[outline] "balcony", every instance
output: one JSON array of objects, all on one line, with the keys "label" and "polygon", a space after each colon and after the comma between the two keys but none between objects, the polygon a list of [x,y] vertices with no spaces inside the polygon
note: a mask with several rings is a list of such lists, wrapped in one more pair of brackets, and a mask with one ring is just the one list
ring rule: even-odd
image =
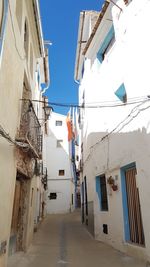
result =
[{"label": "balcony", "polygon": [[21,118],[20,122],[20,126],[16,139],[18,141],[22,141],[28,144],[29,146],[29,150],[35,158],[41,158],[42,156],[42,136],[41,127],[38,119],[35,113],[34,108],[31,101],[27,100],[24,100],[22,103]]}]

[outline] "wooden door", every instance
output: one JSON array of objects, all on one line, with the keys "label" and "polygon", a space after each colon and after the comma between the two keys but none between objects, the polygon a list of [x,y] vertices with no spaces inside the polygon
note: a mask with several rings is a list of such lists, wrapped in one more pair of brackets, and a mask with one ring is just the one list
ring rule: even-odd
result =
[{"label": "wooden door", "polygon": [[130,241],[137,244],[142,245],[144,245],[145,241],[144,240],[144,234],[142,220],[140,204],[139,193],[136,183],[136,168],[130,168],[125,171],[126,190],[127,196],[128,213],[129,221]]}]

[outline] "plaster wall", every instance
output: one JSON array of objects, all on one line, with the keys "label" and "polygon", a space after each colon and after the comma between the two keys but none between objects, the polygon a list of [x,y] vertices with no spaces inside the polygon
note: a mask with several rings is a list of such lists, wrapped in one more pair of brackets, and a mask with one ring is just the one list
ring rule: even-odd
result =
[{"label": "plaster wall", "polygon": [[[69,153],[69,145],[67,137],[68,135],[66,121],[66,116],[59,114],[53,112],[49,121],[49,133],[46,139],[46,157],[48,172],[48,185],[47,208],[47,213],[58,213],[69,212],[71,207],[72,200],[72,192],[73,194],[71,183],[72,185],[73,173],[72,175],[71,163]],[[57,200],[49,200],[48,196],[52,192],[57,193]],[[56,126],[56,121],[62,121],[62,126]],[[62,139],[61,146],[57,147],[57,141]],[[59,170],[64,170],[64,175],[59,175]]]},{"label": "plaster wall", "polygon": [[[102,30],[100,26],[87,53],[87,58],[85,62],[85,69],[79,90],[79,100],[81,104],[84,91],[84,97],[85,105],[95,105],[97,108],[88,108],[83,111],[84,117],[84,121],[81,134],[83,143],[83,160],[84,164],[83,175],[87,177],[88,201],[94,201],[95,235],[97,239],[108,243],[118,249],[138,257],[144,258],[149,260],[150,250],[149,225],[150,221],[148,213],[150,202],[149,198],[150,190],[150,181],[149,177],[150,169],[149,165],[150,151],[150,141],[149,134],[150,130],[149,107],[149,100],[146,95],[149,95],[149,69],[150,55],[148,47],[150,46],[150,39],[147,35],[146,25],[150,22],[149,16],[150,6],[149,1],[144,1],[142,4],[137,1],[132,1],[127,7],[122,5],[123,0],[116,2],[124,8],[118,19],[118,9],[114,6],[112,10],[112,15],[115,28],[115,32],[116,40],[113,46],[106,55],[102,65],[96,57],[98,50],[98,44],[100,44],[103,34],[101,35]],[[132,162],[136,162],[137,174],[136,180],[139,191],[145,239],[145,247],[136,246],[125,242],[122,199],[121,181],[120,168]],[[117,192],[111,192],[107,184],[109,211],[105,212],[100,211],[98,196],[96,192],[95,177],[104,173],[106,177],[113,176],[118,176],[117,184],[119,188]],[[132,99],[142,101],[134,104],[115,107],[100,107],[102,106],[115,105],[122,102],[116,97],[115,92],[123,82],[127,95],[127,105]],[[107,235],[102,232],[102,224],[108,224],[109,230]],[[138,56],[140,51],[142,51],[142,56]]]},{"label": "plaster wall", "polygon": [[[71,181],[69,180],[64,180],[50,181],[49,179],[48,183],[47,208],[47,213],[50,214],[64,213],[71,212],[71,205],[72,207],[71,198],[72,198],[71,193]],[[53,192],[57,194],[57,198],[53,200],[49,198],[50,193],[54,193]]]},{"label": "plaster wall", "polygon": [[[13,140],[15,139],[20,122],[21,107],[21,103],[23,88],[24,76],[28,82],[29,88],[33,91],[36,83],[34,74],[35,72],[36,58],[40,56],[38,52],[38,46],[36,42],[36,33],[33,34],[31,29],[36,32],[34,21],[34,15],[29,19],[32,8],[26,6],[32,4],[28,1],[23,1],[22,18],[21,28],[18,24],[16,13],[16,3],[20,2],[12,0],[13,1],[9,1],[8,12],[4,37],[3,51],[1,55],[0,76],[0,124]],[[0,195],[1,199],[0,208],[1,219],[0,228],[0,242],[7,241],[6,254],[0,255],[0,266],[6,266],[6,262],[8,250],[9,239],[11,224],[11,220],[16,178],[16,162],[15,147],[0,136],[0,160],[1,164],[0,173]],[[29,42],[33,47],[33,73],[31,74],[32,69],[30,67],[30,56],[25,55],[24,44],[24,27],[25,17],[29,22]],[[29,224],[29,233],[27,239],[31,240],[31,232],[33,228],[33,224]],[[2,4],[0,4],[0,22],[1,20],[1,8]],[[29,52],[30,54],[30,47]]]},{"label": "plaster wall", "polygon": [[[17,100],[21,98],[21,92],[23,76],[23,67],[19,59],[15,48],[15,44],[10,17],[8,14],[8,18],[6,26],[5,40],[4,45],[0,73],[0,104],[0,124],[10,136],[14,139],[15,137],[18,124],[19,113],[20,107],[20,102]],[[15,187],[16,173],[16,167],[14,146],[1,137],[0,138],[0,160],[1,164],[0,173],[1,182],[0,193],[1,199],[3,199],[0,204],[0,213],[4,215],[1,216],[0,231],[0,242],[7,241],[7,247],[8,249],[9,236],[11,224],[11,216],[13,204],[14,191]],[[6,254],[0,255],[1,266],[5,266],[6,262]],[[16,79],[16,73],[18,73],[19,79]],[[10,39],[12,42],[10,47]],[[14,5],[13,1],[11,5],[12,6]],[[15,67],[13,66],[15,62]]]}]

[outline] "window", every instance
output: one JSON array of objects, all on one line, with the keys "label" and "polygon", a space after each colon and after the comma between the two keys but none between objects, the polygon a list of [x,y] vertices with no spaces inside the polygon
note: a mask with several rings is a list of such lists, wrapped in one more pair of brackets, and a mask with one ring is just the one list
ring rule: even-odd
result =
[{"label": "window", "polygon": [[106,211],[108,211],[108,206],[107,193],[106,180],[105,175],[101,176],[100,177],[100,185],[101,199],[101,210]]},{"label": "window", "polygon": [[84,74],[84,63],[83,61],[82,70],[82,78]]},{"label": "window", "polygon": [[79,161],[79,156],[77,154],[76,159],[76,161]]},{"label": "window", "polygon": [[48,197],[50,200],[53,200],[57,199],[57,193],[53,192],[52,191]]},{"label": "window", "polygon": [[108,225],[107,224],[103,224],[103,232],[104,234],[108,234]]},{"label": "window", "polygon": [[33,52],[32,45],[30,45],[30,72],[32,79],[33,77]]},{"label": "window", "polygon": [[61,120],[57,120],[55,124],[57,125],[55,126],[62,126],[62,121]]},{"label": "window", "polygon": [[125,87],[123,83],[119,86],[119,88],[115,91],[115,95],[124,103],[128,102],[127,101],[127,96]]},{"label": "window", "polygon": [[65,170],[59,170],[59,176],[64,176],[65,174]]},{"label": "window", "polygon": [[101,57],[102,55],[102,60],[104,60],[105,56],[105,54],[106,56],[108,52],[109,52],[115,41],[115,36],[113,35],[111,39],[110,40],[110,41],[102,53]]},{"label": "window", "polygon": [[62,147],[63,140],[57,140],[57,147]]},{"label": "window", "polygon": [[74,203],[74,195],[72,193],[72,206]]},{"label": "window", "polygon": [[108,203],[107,194],[106,179],[105,175],[100,175],[102,176],[97,176],[96,179],[96,190],[98,194],[100,205],[101,212],[102,211],[108,211]]},{"label": "window", "polygon": [[25,20],[24,29],[24,47],[26,55],[28,58],[28,54],[29,42],[29,33],[28,29],[27,20]]},{"label": "window", "polygon": [[114,27],[112,26],[105,38],[97,54],[97,57],[100,62],[101,63],[102,63],[104,59],[106,54],[109,52],[115,41]]}]

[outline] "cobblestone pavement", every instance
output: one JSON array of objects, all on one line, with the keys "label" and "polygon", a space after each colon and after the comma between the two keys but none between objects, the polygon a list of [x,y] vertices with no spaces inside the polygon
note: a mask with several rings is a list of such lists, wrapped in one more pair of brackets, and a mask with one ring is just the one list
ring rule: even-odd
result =
[{"label": "cobblestone pavement", "polygon": [[80,217],[78,212],[64,215],[51,215],[47,216],[43,222],[38,230],[38,232],[34,234],[34,238],[33,243],[27,253],[17,253],[9,258],[8,267],[76,267],[146,267],[145,263],[141,261],[125,255],[110,247],[100,242],[94,240],[87,231],[85,227],[80,223]]}]

